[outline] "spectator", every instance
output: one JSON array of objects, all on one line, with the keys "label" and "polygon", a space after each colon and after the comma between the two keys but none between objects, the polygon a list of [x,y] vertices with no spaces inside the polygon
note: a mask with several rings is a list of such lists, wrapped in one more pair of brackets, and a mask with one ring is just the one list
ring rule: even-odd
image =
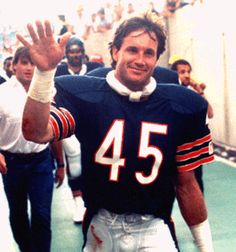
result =
[{"label": "spectator", "polygon": [[[183,6],[190,4],[181,0],[166,0],[166,5],[165,3],[164,9],[161,14],[161,15],[165,17],[169,17],[173,16],[173,15],[177,9],[178,10],[180,8],[185,7]],[[194,5],[194,2],[193,3]]]},{"label": "spectator", "polygon": [[95,28],[95,32],[98,32],[103,33],[111,29],[112,25],[110,21],[106,19],[105,11],[104,8],[102,8],[97,12],[96,19]]},{"label": "spectator", "polygon": [[[180,84],[186,87],[190,88],[195,91],[199,94],[204,98],[206,99],[204,92],[206,85],[205,83],[200,83],[196,82],[193,78],[191,78],[192,67],[190,63],[187,61],[183,59],[179,59],[172,63],[171,69],[174,71],[177,71],[179,78],[179,80]],[[214,115],[213,109],[210,103],[208,101],[208,118],[210,118],[211,119]]]},{"label": "spectator", "polygon": [[10,79],[13,74],[12,64],[12,60],[13,58],[14,57],[10,56],[6,58],[5,59],[3,63],[3,70],[5,70],[1,72],[0,75],[0,84],[1,84]]}]

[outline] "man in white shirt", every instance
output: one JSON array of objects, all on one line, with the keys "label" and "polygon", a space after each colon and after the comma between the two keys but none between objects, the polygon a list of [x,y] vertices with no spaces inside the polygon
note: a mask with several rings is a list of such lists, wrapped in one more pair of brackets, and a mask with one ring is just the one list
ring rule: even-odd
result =
[{"label": "man in white shirt", "polygon": [[[15,53],[13,61],[13,66],[15,74],[12,78],[0,86],[0,171],[2,175],[5,193],[8,201],[10,214],[9,214],[11,229],[21,252],[49,252],[51,241],[51,208],[54,178],[53,173],[54,165],[51,153],[48,144],[38,144],[26,140],[23,136],[21,126],[24,105],[27,97],[27,92],[30,85],[35,67],[31,60],[29,50],[25,47],[19,47]],[[64,176],[64,168],[62,152],[60,153],[61,145],[54,145],[52,149],[57,152],[55,157],[63,169],[57,169],[56,174],[56,179],[58,186],[62,183]],[[29,198],[31,211],[29,219],[28,212],[28,200]]]}]

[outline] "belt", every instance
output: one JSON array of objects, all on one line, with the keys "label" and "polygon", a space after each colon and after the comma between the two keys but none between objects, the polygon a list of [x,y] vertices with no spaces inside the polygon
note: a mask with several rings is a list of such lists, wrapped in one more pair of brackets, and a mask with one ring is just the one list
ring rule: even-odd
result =
[{"label": "belt", "polygon": [[25,160],[33,159],[40,156],[45,153],[48,149],[48,148],[45,149],[39,152],[25,153],[14,153],[6,151],[1,150],[1,153],[6,157],[18,159]]},{"label": "belt", "polygon": [[102,218],[106,219],[106,221],[111,221],[116,220],[122,222],[124,221],[128,223],[135,223],[141,221],[141,222],[145,221],[149,221],[155,219],[159,219],[154,216],[155,215],[147,214],[116,214],[105,209],[101,209],[97,212],[101,219]]}]

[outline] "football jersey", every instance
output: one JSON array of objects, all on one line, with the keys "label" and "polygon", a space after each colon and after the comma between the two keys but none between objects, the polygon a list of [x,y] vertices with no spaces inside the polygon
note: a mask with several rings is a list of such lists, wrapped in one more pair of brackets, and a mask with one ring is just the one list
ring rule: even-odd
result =
[{"label": "football jersey", "polygon": [[51,108],[51,121],[56,139],[60,139],[74,133],[81,143],[83,192],[83,196],[87,208],[97,209],[104,208],[116,213],[135,213],[152,214],[164,218],[170,216],[174,198],[174,180],[176,173],[189,171],[214,160],[210,131],[206,123],[207,102],[194,92],[177,85],[158,84],[155,90],[146,100],[138,102],[130,102],[127,96],[122,96],[113,90],[104,78],[100,78],[84,76],[68,76],[56,78],[56,84],[57,93],[55,97],[57,108]]}]

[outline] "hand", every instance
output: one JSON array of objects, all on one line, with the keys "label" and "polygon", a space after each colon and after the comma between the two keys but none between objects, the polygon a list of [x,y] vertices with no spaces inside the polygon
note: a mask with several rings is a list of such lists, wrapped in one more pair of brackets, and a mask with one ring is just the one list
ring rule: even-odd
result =
[{"label": "hand", "polygon": [[58,168],[56,169],[55,178],[55,183],[57,184],[56,188],[59,188],[62,184],[64,180],[65,174],[65,169],[63,168]]},{"label": "hand", "polygon": [[45,21],[44,24],[40,21],[36,21],[36,29],[30,24],[26,25],[33,43],[29,43],[20,33],[16,35],[18,40],[25,46],[30,50],[31,58],[36,67],[41,71],[46,71],[54,69],[64,56],[65,46],[70,37],[70,33],[67,33],[62,36],[59,43],[54,39],[53,32],[51,25],[49,21]]},{"label": "hand", "polygon": [[0,173],[5,174],[7,173],[7,168],[5,160],[5,158],[0,152]]},{"label": "hand", "polygon": [[200,84],[194,80],[192,78],[190,81],[190,87],[191,85],[193,89],[198,93],[202,95],[204,92],[205,87],[206,89],[206,85],[204,83],[200,83]]}]

